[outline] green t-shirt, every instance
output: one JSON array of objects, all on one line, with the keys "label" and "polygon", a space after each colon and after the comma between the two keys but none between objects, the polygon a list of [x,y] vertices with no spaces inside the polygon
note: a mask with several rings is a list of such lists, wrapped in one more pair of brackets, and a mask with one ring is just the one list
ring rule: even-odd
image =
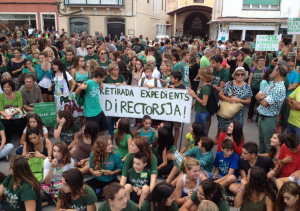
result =
[{"label": "green t-shirt", "polygon": [[[208,95],[208,99],[211,93],[211,89],[210,87],[205,85],[206,86],[199,87],[199,89],[197,91],[197,95],[202,101],[203,99],[203,94]],[[204,106],[196,100],[195,109],[196,112],[199,113],[203,113],[207,111],[207,110],[206,106]]]},{"label": "green t-shirt", "polygon": [[4,93],[0,94],[0,111],[4,111],[2,110],[12,107],[16,108],[19,107],[23,107],[23,100],[21,92],[17,91],[15,92],[15,96],[13,100],[9,100],[6,98]]},{"label": "green t-shirt", "polygon": [[[220,202],[220,203],[221,204],[217,205],[219,209],[219,211],[227,211],[231,210],[229,208],[228,202],[223,198]],[[197,195],[197,191],[195,191],[191,196],[190,198],[192,202],[197,203],[195,204],[200,204],[200,203],[199,199]],[[224,195],[223,196],[224,198]]]},{"label": "green t-shirt", "polygon": [[122,44],[119,44],[117,47],[118,52],[119,51],[122,51],[122,53],[124,49],[123,48]]},{"label": "green t-shirt", "polygon": [[174,71],[176,71],[178,66],[178,64],[177,62],[174,66]]},{"label": "green t-shirt", "polygon": [[[22,71],[22,74],[26,73],[30,74],[34,74],[34,72],[33,71],[29,71],[28,68],[24,68]],[[37,68],[33,68],[35,69],[35,72],[37,72]]]},{"label": "green t-shirt", "polygon": [[64,57],[65,57],[66,53],[64,49],[62,50],[61,51],[61,56]]},{"label": "green t-shirt", "polygon": [[[69,201],[70,205],[70,209],[74,209],[80,211],[87,211],[87,207],[88,205],[92,205],[96,203],[97,201],[97,197],[94,191],[90,186],[86,185],[85,186],[82,196],[81,196],[76,200],[71,200]],[[58,194],[58,198],[61,199],[61,189]]]},{"label": "green t-shirt", "polygon": [[100,65],[99,61],[100,63],[100,58],[99,57],[95,52],[93,56],[86,55],[85,58],[86,62],[87,62],[92,59],[93,59],[98,62],[99,66]]},{"label": "green t-shirt", "polygon": [[200,61],[200,68],[206,67],[210,67],[210,62],[208,58],[204,56],[203,55]]},{"label": "green t-shirt", "polygon": [[103,42],[104,42],[104,37],[100,36],[99,35],[98,39]]},{"label": "green t-shirt", "polygon": [[125,80],[124,76],[120,74],[119,73],[117,80],[113,80],[110,74],[108,74],[103,81],[103,83],[114,84],[119,83],[123,83]]},{"label": "green t-shirt", "polygon": [[40,63],[41,62],[37,59],[33,59],[32,61],[33,63],[33,67],[36,68],[37,68]]},{"label": "green t-shirt", "polygon": [[86,88],[84,99],[84,116],[87,117],[92,117],[96,116],[102,112],[102,108],[100,104],[99,95],[99,84],[92,80],[88,80],[87,82],[86,80],[86,85],[88,85],[87,90]]},{"label": "green t-shirt", "polygon": [[[152,211],[151,208],[151,203],[148,201],[144,201],[144,203],[142,205],[140,210],[143,211]],[[180,210],[178,209],[178,205],[174,200],[173,203],[173,209],[171,210],[176,211]],[[157,211],[157,207],[155,203],[153,203],[153,211]]]},{"label": "green t-shirt", "polygon": [[[129,199],[127,199],[127,206],[120,211],[139,211],[139,209],[137,205],[132,201]],[[101,204],[98,209],[98,211],[111,211],[110,205],[109,204],[107,200],[102,203]]]},{"label": "green t-shirt", "polygon": [[[134,156],[133,153],[129,153],[126,157],[126,158],[124,162],[122,174],[122,176],[127,177],[128,171],[129,169],[133,167],[133,160]],[[155,175],[159,174],[157,172],[157,159],[155,155],[153,154],[152,154],[150,170],[151,170],[151,174],[155,174]]]},{"label": "green t-shirt", "polygon": [[4,195],[7,201],[6,204],[6,210],[9,211],[24,211],[26,210],[24,201],[31,200],[36,200],[36,211],[42,211],[42,203],[40,193],[35,191],[30,183],[23,181],[20,182],[20,186],[17,186],[14,190],[13,187],[13,176],[14,175],[10,174],[5,179],[2,184],[4,187]]},{"label": "green t-shirt", "polygon": [[251,70],[250,70],[253,75],[251,83],[251,88],[259,89],[261,80],[262,80],[262,76],[264,69],[264,68],[261,70],[259,70],[256,66],[254,72],[253,74],[252,70],[252,67],[251,69]]},{"label": "green t-shirt", "polygon": [[137,173],[134,168],[130,168],[128,171],[127,177],[127,181],[126,183],[130,184],[134,187],[139,187],[141,190],[143,186],[146,185],[150,186],[151,176],[151,172],[149,168],[144,168],[142,172],[141,173]]},{"label": "green t-shirt", "polygon": [[[74,140],[74,133],[76,133],[80,131],[80,127],[75,123],[73,121],[73,124],[68,129],[62,128],[60,136],[60,140],[64,142],[68,145]],[[54,129],[57,129],[59,125],[59,123],[56,123],[54,127]]]},{"label": "green t-shirt", "polygon": [[220,87],[221,82],[223,81],[228,82],[230,78],[230,75],[228,70],[222,67],[223,68],[219,71],[217,71],[214,67],[213,72],[214,79],[213,77],[212,85],[214,85],[218,87]]},{"label": "green t-shirt", "polygon": [[144,47],[141,43],[137,44],[133,43],[131,48],[135,48],[135,50],[134,50],[137,54],[146,49]]},{"label": "green t-shirt", "polygon": [[107,62],[103,63],[99,60],[98,64],[99,64],[100,67],[102,67],[107,71],[108,71],[108,67],[111,62],[110,60],[106,60],[106,61]]},{"label": "green t-shirt", "polygon": [[179,62],[177,66],[177,70],[181,72],[182,74],[182,80],[183,84],[185,87],[189,87],[189,67],[187,61],[186,63],[180,62]]},{"label": "green t-shirt", "polygon": [[29,55],[25,58],[28,59],[32,61],[33,57],[32,58],[32,54]]},{"label": "green t-shirt", "polygon": [[128,57],[128,55],[124,55],[125,63],[127,65],[128,65],[130,61]]},{"label": "green t-shirt", "polygon": [[171,82],[171,72],[169,75],[165,76],[164,77],[164,73],[161,73],[161,75],[160,79],[164,80],[168,83],[167,84],[166,86],[165,84],[161,82],[161,85],[162,87],[169,86]]},{"label": "green t-shirt", "polygon": [[[126,134],[123,139],[119,144],[121,146],[117,147],[117,150],[120,154],[121,158],[124,158],[128,153],[128,143],[127,143],[129,138],[131,137],[131,134]],[[114,129],[114,134],[118,133],[117,132],[117,128],[115,131]]]},{"label": "green t-shirt", "polygon": [[69,72],[71,69],[73,65],[73,61],[70,62],[66,60],[62,63],[64,64],[67,71]]},{"label": "green t-shirt", "polygon": [[252,61],[250,56],[248,56],[244,58],[244,61],[248,66],[250,70],[252,66]]}]

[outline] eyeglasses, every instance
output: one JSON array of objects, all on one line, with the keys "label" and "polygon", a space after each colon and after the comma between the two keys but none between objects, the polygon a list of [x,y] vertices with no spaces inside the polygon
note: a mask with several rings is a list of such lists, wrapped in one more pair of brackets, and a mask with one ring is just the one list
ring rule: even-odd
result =
[{"label": "eyeglasses", "polygon": [[99,53],[102,55],[106,55],[106,53]]},{"label": "eyeglasses", "polygon": [[245,73],[237,73],[234,75],[239,76],[245,76]]},{"label": "eyeglasses", "polygon": [[88,48],[86,48],[87,50],[94,49],[92,47]]},{"label": "eyeglasses", "polygon": [[117,71],[121,70],[118,68],[113,69],[116,71]]}]

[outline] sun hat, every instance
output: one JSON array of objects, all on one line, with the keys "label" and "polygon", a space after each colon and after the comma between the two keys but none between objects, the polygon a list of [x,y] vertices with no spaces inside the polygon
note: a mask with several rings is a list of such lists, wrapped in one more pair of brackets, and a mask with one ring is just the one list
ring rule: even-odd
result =
[{"label": "sun hat", "polygon": [[242,67],[237,67],[232,75],[233,79],[235,74],[235,73],[239,71],[243,71],[245,73],[244,80],[248,78],[248,72]]}]

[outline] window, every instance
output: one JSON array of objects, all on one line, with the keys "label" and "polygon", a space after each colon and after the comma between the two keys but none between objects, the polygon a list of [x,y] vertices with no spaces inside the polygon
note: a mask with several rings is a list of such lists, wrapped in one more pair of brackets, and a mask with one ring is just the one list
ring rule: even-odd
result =
[{"label": "window", "polygon": [[193,3],[204,3],[204,0],[193,0]]},{"label": "window", "polygon": [[150,4],[150,0],[147,0],[147,4]]},{"label": "window", "polygon": [[87,5],[123,5],[123,0],[65,0],[65,5],[82,5],[86,4]]},{"label": "window", "polygon": [[243,9],[248,10],[279,10],[280,0],[247,0],[243,0]]},{"label": "window", "polygon": [[163,0],[162,1],[162,11],[163,9],[163,3],[164,5]]}]

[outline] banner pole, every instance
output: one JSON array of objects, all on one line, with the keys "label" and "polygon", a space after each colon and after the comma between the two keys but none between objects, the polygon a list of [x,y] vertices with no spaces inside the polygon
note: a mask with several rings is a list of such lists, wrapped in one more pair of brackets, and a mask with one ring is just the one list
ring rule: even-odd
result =
[{"label": "banner pole", "polygon": [[296,70],[297,66],[297,53],[298,47],[299,45],[297,41],[296,51],[295,60],[294,70]]},{"label": "banner pole", "polygon": [[[182,127],[181,134],[180,146],[179,149],[181,149],[182,138],[183,134],[184,123],[182,123]],[[176,145],[176,147],[177,147],[177,146]]]}]

